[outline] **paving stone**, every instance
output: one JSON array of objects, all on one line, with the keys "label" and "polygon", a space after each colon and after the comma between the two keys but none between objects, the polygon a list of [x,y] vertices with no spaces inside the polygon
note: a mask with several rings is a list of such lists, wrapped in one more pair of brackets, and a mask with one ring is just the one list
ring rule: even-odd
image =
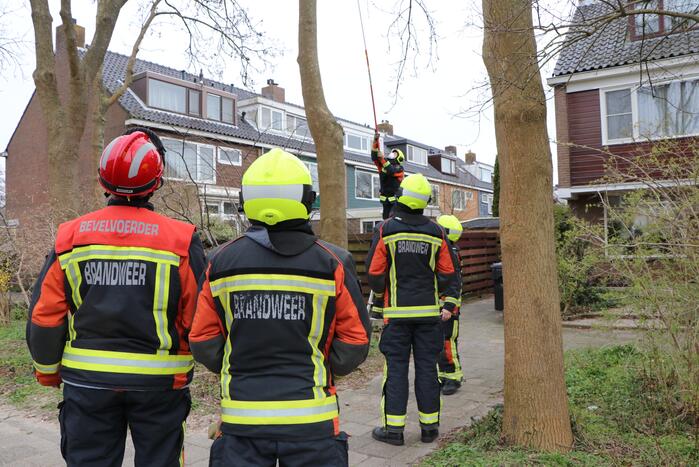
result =
[{"label": "paving stone", "polygon": [[[443,412],[440,430],[443,435],[455,428],[470,425],[472,417],[485,415],[496,404],[502,401],[503,367],[504,358],[502,313],[492,311],[492,298],[464,305],[460,322],[459,352],[465,377],[461,390],[452,396],[443,397]],[[380,424],[379,404],[383,377],[379,374],[363,388],[342,391],[340,395],[341,413],[341,428],[352,435],[349,441],[351,465],[366,467],[377,466],[399,466],[412,465],[438,447],[438,443],[425,444],[420,442],[420,432],[413,386],[414,370],[412,364],[409,369],[411,385],[408,408],[408,419],[405,431],[405,446],[397,447],[378,442],[371,438],[371,430]],[[65,466],[59,451],[59,428],[55,414],[38,417],[28,417],[21,411],[0,402],[0,466],[39,466],[44,467]],[[567,329],[562,333],[565,349],[626,342],[636,339],[639,334],[632,332]],[[211,443],[202,429],[188,431],[186,438],[186,466],[206,467]],[[123,465],[133,465],[134,450],[129,436]]]}]

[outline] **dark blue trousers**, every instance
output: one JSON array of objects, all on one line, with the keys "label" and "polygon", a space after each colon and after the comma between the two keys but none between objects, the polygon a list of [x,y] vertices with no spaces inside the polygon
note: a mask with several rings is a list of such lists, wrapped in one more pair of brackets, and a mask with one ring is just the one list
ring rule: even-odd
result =
[{"label": "dark blue trousers", "polygon": [[61,430],[61,452],[68,466],[91,467],[120,467],[123,461],[127,426],[130,430],[135,449],[135,467],[167,467],[183,465],[185,421],[191,406],[189,389],[165,391],[120,391],[85,388],[64,384],[64,399],[59,405],[59,418]]}]

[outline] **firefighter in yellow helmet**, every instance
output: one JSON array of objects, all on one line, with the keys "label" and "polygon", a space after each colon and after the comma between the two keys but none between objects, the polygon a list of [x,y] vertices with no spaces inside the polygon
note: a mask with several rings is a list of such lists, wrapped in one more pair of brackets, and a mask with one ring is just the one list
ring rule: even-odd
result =
[{"label": "firefighter in yellow helmet", "polygon": [[[444,345],[438,361],[439,378],[441,383],[441,390],[443,395],[452,395],[460,388],[463,378],[463,374],[458,353],[459,315],[460,299],[459,297],[459,303],[455,309],[451,318],[447,321],[442,322],[444,334]],[[454,215],[443,215],[437,218],[437,223],[445,229],[449,241],[449,245],[452,251],[452,255],[455,260],[455,267],[458,272],[460,278],[460,260],[459,249],[456,243],[461,236],[463,229],[460,221]]]},{"label": "firefighter in yellow helmet", "polygon": [[[437,371],[437,360],[443,345],[443,334],[440,320],[450,320],[460,297],[460,283],[444,229],[422,214],[431,199],[431,186],[422,174],[413,174],[404,179],[397,193],[397,203],[393,216],[382,223],[375,232],[367,260],[369,284],[375,295],[381,299],[385,324],[379,347],[386,360],[381,406],[382,425],[373,430],[372,435],[376,440],[395,445],[404,445],[404,429],[407,415],[409,359],[412,351],[415,367],[415,389],[423,442],[432,442],[437,438],[440,416],[440,389]],[[443,305],[438,299],[443,296]]]},{"label": "firefighter in yellow helmet", "polygon": [[335,375],[346,375],[365,360],[369,347],[370,322],[362,297],[352,258],[346,250],[318,239],[311,229],[309,218],[314,197],[310,172],[298,158],[276,147],[259,158],[243,174],[241,199],[245,213],[252,225],[243,236],[226,244],[210,258],[189,337],[194,358],[212,371],[221,375],[221,436],[214,441],[210,455],[212,466],[247,465],[348,465],[347,435],[339,430],[339,409],[333,380]]}]

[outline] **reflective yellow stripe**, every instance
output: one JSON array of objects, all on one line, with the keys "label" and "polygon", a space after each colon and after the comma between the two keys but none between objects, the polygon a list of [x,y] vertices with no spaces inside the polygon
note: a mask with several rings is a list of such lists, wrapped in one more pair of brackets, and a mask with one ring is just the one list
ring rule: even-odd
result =
[{"label": "reflective yellow stripe", "polygon": [[428,317],[439,316],[440,310],[436,304],[431,306],[420,306],[390,307],[384,308],[384,316],[387,318],[411,318]]},{"label": "reflective yellow stripe", "polygon": [[406,422],[406,415],[398,415],[386,414],[385,417],[387,426],[404,427]]},{"label": "reflective yellow stripe", "polygon": [[388,425],[386,424],[385,403],[385,387],[387,379],[387,365],[384,357],[383,373],[383,377],[381,386],[382,392],[380,403],[380,410],[382,418],[384,428]]},{"label": "reflective yellow stripe", "polygon": [[[433,243],[430,250],[430,264],[429,262],[430,269],[434,272],[436,269],[436,260],[437,246]],[[433,281],[435,298],[435,302],[439,303],[439,289],[438,285],[437,274],[434,274]]]},{"label": "reflective yellow stripe", "polygon": [[71,312],[68,317],[68,342],[74,341],[76,336],[75,331],[75,316],[76,315]]},{"label": "reflective yellow stripe", "polygon": [[459,321],[455,319],[453,321],[453,327],[452,334],[450,338],[450,342],[452,357],[454,365],[454,372],[447,375],[447,378],[456,380],[461,381],[463,378],[463,374],[459,359],[457,347],[457,340],[459,332]]},{"label": "reflective yellow stripe", "polygon": [[388,246],[390,252],[391,258],[391,265],[389,274],[390,296],[389,304],[394,307],[397,303],[397,287],[396,268],[395,259],[396,261],[395,250],[395,243],[389,243]]},{"label": "reflective yellow stripe", "polygon": [[230,399],[230,385],[231,381],[230,368],[230,356],[232,351],[232,347],[230,331],[234,320],[232,311],[230,307],[230,295],[226,293],[219,297],[223,307],[225,316],[227,334],[224,349],[223,364],[221,374],[221,393],[223,399]]},{"label": "reflective yellow stripe", "polygon": [[41,373],[46,374],[53,374],[57,373],[60,365],[60,362],[51,365],[47,365],[41,364],[35,361],[32,361],[34,368]]},{"label": "reflective yellow stripe", "polygon": [[335,281],[333,280],[311,278],[304,276],[296,275],[274,274],[242,274],[229,277],[225,277],[217,280],[210,283],[212,294],[215,298],[226,292],[231,292],[251,290],[274,290],[293,291],[318,295],[335,296]]},{"label": "reflective yellow stripe", "polygon": [[394,234],[383,237],[384,243],[394,243],[398,241],[407,241],[405,240],[424,242],[440,246],[442,245],[442,240],[438,238],[425,234],[414,233],[404,232]]},{"label": "reflective yellow stripe", "polygon": [[336,397],[334,395],[326,398],[288,401],[242,401],[225,399],[221,400],[222,414],[222,422],[227,423],[250,425],[287,425],[313,423],[331,420],[339,416]]},{"label": "reflective yellow stripe", "polygon": [[313,302],[313,314],[308,339],[312,353],[311,357],[314,367],[314,386],[313,390],[315,399],[321,399],[327,397],[323,389],[326,384],[326,371],[324,361],[324,356],[319,345],[324,329],[325,310],[327,305],[328,297],[319,295],[314,297]]},{"label": "reflective yellow stripe", "polygon": [[180,451],[179,462],[180,467],[184,467],[184,442],[186,435],[186,421],[182,421],[182,443]]},{"label": "reflective yellow stripe", "polygon": [[450,297],[445,297],[444,302],[446,303],[450,303],[454,304],[458,306],[461,304],[461,300],[456,298]]},{"label": "reflective yellow stripe", "polygon": [[66,268],[66,276],[70,285],[72,294],[72,299],[74,304],[77,309],[82,305],[82,298],[80,294],[80,286],[82,282],[82,277],[79,271],[79,267],[77,263],[72,264],[68,264]]},{"label": "reflective yellow stripe", "polygon": [[66,345],[61,363],[64,367],[69,368],[100,372],[157,375],[171,375],[190,372],[194,365],[192,355],[170,355],[148,354],[97,350],[78,348]]},{"label": "reflective yellow stripe", "polygon": [[172,339],[169,333],[167,312],[169,295],[170,268],[169,264],[158,263],[156,269],[156,278],[155,289],[153,299],[153,315],[156,327],[156,331],[159,341],[159,353],[166,353],[172,346]]},{"label": "reflective yellow stripe", "polygon": [[434,424],[439,422],[439,417],[440,411],[433,413],[429,413],[418,412],[419,414],[419,419],[420,423],[425,424]]},{"label": "reflective yellow stripe", "polygon": [[69,263],[86,261],[92,259],[99,259],[106,258],[120,260],[139,260],[170,264],[174,266],[179,266],[180,257],[176,254],[168,251],[139,247],[126,247],[107,245],[89,245],[91,246],[78,247],[69,252],[59,256],[59,262],[64,270]]}]

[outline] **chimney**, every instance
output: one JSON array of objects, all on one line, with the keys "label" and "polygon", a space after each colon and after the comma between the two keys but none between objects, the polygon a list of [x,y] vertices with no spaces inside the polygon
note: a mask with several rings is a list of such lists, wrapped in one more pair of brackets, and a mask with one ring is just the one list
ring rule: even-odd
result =
[{"label": "chimney", "polygon": [[[65,51],[65,39],[64,28],[63,24],[61,24],[55,28],[55,42],[56,52]],[[75,36],[76,44],[78,48],[85,48],[85,28],[77,24],[75,19],[72,19]]]},{"label": "chimney", "polygon": [[469,150],[465,155],[465,163],[470,165],[476,162],[476,154],[473,152]]},{"label": "chimney", "polygon": [[456,146],[450,145],[445,147],[445,151],[447,154],[456,155],[457,151],[457,150]]},{"label": "chimney", "polygon": [[277,102],[284,103],[285,101],[285,90],[276,83],[275,83],[273,79],[267,79],[267,86],[261,89],[262,96],[273,100]]},{"label": "chimney", "polygon": [[384,133],[388,135],[393,136],[393,125],[388,122],[390,121],[386,120],[382,120],[381,123],[379,123],[377,127],[378,131]]}]

